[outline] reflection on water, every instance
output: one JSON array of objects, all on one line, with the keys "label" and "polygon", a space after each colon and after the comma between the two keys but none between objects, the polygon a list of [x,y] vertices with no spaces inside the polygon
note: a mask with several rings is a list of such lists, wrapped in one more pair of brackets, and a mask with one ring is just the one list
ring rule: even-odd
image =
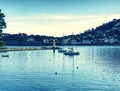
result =
[{"label": "reflection on water", "polygon": [[0,91],[37,91],[87,91],[118,91],[120,88],[120,60],[120,47],[115,46],[102,46],[104,47],[96,46],[91,46],[93,47],[86,46],[80,47],[75,47],[78,52],[79,50],[80,54],[81,55],[75,56],[66,56],[56,50],[49,50],[29,51],[25,51],[7,52],[8,55],[9,53],[9,57],[1,57],[1,55],[6,54],[4,53],[0,53],[0,87]]}]

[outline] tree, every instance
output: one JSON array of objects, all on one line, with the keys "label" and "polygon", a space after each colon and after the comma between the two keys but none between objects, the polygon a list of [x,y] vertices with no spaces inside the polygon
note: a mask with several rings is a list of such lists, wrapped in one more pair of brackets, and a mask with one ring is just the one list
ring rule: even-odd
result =
[{"label": "tree", "polygon": [[1,12],[1,8],[0,11],[0,47],[2,47],[4,43],[3,44],[2,37],[2,33],[4,28],[6,28],[6,23],[4,19],[5,17],[4,13]]}]

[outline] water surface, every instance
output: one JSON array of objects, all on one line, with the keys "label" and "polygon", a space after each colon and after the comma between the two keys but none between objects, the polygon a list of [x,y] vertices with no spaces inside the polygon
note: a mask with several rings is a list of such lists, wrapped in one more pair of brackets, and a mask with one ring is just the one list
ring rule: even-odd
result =
[{"label": "water surface", "polygon": [[[0,53],[0,87],[0,91],[119,91],[120,87],[120,47],[118,46],[90,46],[76,46],[75,49],[76,50],[80,52],[80,55],[76,56],[71,56],[63,55],[63,53],[59,53],[56,49],[56,51],[50,50],[46,50],[26,51],[13,51],[5,53]],[[8,57],[1,57],[1,55],[7,54],[10,56]],[[63,47],[67,49],[69,47]]]}]

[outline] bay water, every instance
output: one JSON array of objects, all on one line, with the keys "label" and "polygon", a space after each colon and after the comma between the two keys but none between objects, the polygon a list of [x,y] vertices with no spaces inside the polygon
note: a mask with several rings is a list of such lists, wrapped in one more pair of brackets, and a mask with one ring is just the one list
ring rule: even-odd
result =
[{"label": "bay water", "polygon": [[[0,91],[119,91],[120,89],[120,47],[118,46],[75,46],[74,49],[81,53],[79,54],[81,55],[72,56],[68,56],[58,52],[58,50],[45,50],[25,51],[11,51],[4,53],[0,53]],[[9,57],[2,57],[2,55],[9,55]],[[65,49],[69,48],[66,45]]]}]

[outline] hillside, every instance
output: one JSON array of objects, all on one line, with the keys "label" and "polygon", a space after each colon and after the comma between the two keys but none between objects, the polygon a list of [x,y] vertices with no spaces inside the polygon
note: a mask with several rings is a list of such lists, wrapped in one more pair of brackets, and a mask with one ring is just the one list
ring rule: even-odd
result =
[{"label": "hillside", "polygon": [[120,43],[120,19],[113,19],[113,20],[107,23],[102,24],[104,25],[99,26],[94,29],[92,29],[88,30],[81,34],[76,35],[75,37],[76,37],[78,42],[80,43],[78,44],[84,44],[99,45],[119,45]]},{"label": "hillside", "polygon": [[95,29],[93,28],[88,30],[83,33],[75,35],[71,35],[62,37],[57,37],[57,38],[52,36],[48,36],[32,35],[28,35],[23,33],[15,34],[3,34],[3,41],[4,41],[6,45],[23,46],[35,46],[48,45],[52,45],[53,39],[55,39],[58,46],[59,45],[64,45],[62,44],[67,45],[120,45],[120,19],[113,19],[113,20],[107,23],[102,24],[102,25],[95,28]]},{"label": "hillside", "polygon": [[89,30],[82,34],[80,34],[80,38],[82,39],[83,40],[81,41],[86,40],[90,41],[90,44],[120,44],[120,19],[116,20],[118,19],[115,19],[113,20],[98,27],[97,27],[94,29]]},{"label": "hillside", "polygon": [[[3,40],[5,44],[5,45],[16,46],[39,46],[52,45],[52,41],[54,37],[50,36],[46,36],[36,35],[29,35],[22,33],[18,33],[20,34],[3,34]],[[50,41],[47,41],[48,40]]]}]

